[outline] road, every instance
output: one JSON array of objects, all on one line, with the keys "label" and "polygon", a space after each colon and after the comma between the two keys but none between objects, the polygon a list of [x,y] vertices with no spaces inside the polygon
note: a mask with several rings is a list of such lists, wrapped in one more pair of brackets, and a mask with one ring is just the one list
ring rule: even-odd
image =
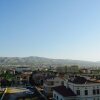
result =
[{"label": "road", "polygon": [[29,91],[29,90],[25,88],[17,87],[9,87],[11,88],[7,88],[7,93],[6,94],[8,95],[4,95],[9,97],[6,97],[6,100],[15,100],[19,97],[26,97],[26,93],[24,93]]}]

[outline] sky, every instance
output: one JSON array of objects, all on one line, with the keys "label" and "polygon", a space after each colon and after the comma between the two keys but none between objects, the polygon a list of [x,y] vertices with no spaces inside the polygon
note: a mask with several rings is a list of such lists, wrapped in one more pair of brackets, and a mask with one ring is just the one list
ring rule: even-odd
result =
[{"label": "sky", "polygon": [[99,57],[100,51],[100,0],[0,0],[0,56],[3,57],[20,57],[37,56],[50,58],[59,59],[68,59],[81,60],[96,61],[100,61],[100,55]]}]

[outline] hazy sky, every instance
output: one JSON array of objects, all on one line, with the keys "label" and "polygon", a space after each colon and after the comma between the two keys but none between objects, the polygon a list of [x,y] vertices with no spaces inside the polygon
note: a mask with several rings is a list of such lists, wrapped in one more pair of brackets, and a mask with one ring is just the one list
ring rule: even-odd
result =
[{"label": "hazy sky", "polygon": [[68,59],[88,60],[95,61],[100,61],[100,0],[0,0],[0,56],[30,56],[37,56],[53,58]]}]

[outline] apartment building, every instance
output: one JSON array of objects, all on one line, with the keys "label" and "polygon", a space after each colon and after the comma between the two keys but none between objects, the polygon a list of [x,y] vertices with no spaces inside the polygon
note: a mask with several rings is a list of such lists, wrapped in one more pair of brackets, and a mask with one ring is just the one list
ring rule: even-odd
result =
[{"label": "apartment building", "polygon": [[69,66],[57,67],[56,70],[58,73],[66,73],[71,74],[80,72],[79,71],[79,67],[75,65],[71,66]]},{"label": "apartment building", "polygon": [[56,78],[51,78],[46,80],[43,85],[44,91],[47,96],[53,95],[53,88],[57,86],[64,85],[64,81],[65,79],[61,77],[54,77]]},{"label": "apartment building", "polygon": [[31,68],[29,67],[24,66],[22,67],[16,67],[15,70],[17,72],[21,72],[19,73],[24,72],[32,72]]},{"label": "apartment building", "polygon": [[74,78],[70,78],[66,83],[65,86],[63,86],[55,87],[53,91],[53,96],[54,100],[100,100],[100,81],[98,80],[90,80],[92,79],[87,80],[86,78],[82,77],[72,77]]}]

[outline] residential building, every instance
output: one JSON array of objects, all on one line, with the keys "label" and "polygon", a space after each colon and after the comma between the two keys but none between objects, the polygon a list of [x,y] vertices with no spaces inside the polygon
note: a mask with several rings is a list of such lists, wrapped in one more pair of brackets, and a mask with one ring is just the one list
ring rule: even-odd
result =
[{"label": "residential building", "polygon": [[16,66],[15,71],[20,73],[23,72],[32,72],[31,68],[29,67],[24,66],[22,67],[17,67]]},{"label": "residential building", "polygon": [[56,70],[58,73],[63,73],[72,74],[80,72],[79,71],[79,67],[76,65],[72,65],[74,66],[67,66],[61,67],[57,67]]},{"label": "residential building", "polygon": [[[54,100],[100,100],[100,81],[98,80],[90,80],[92,79],[87,80],[86,78],[77,76],[77,77],[70,78],[66,83],[65,86],[55,87],[53,92],[53,96]],[[60,92],[59,90],[60,88]]]},{"label": "residential building", "polygon": [[53,90],[53,100],[75,100],[76,96],[76,94],[69,88],[64,87],[66,86],[56,86],[58,87],[54,87]]},{"label": "residential building", "polygon": [[73,66],[68,66],[67,69],[67,73],[68,73],[71,74],[69,73],[74,74],[79,72],[79,67],[76,65],[71,65]]},{"label": "residential building", "polygon": [[56,72],[60,73],[64,73],[67,72],[66,68],[62,66],[60,66],[56,68]]},{"label": "residential building", "polygon": [[17,85],[25,85],[29,84],[29,80],[31,73],[30,73],[24,72],[26,73],[17,74],[15,78],[15,81]]},{"label": "residential building", "polygon": [[53,88],[57,86],[64,85],[64,81],[65,79],[61,77],[54,77],[56,78],[51,78],[46,80],[43,85],[44,91],[47,96],[53,95]]}]

